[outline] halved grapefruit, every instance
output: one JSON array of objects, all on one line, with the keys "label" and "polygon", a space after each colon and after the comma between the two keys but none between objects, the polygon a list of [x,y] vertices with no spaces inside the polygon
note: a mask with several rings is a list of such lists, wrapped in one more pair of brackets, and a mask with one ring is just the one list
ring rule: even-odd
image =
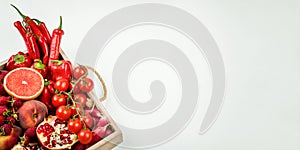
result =
[{"label": "halved grapefruit", "polygon": [[14,97],[25,100],[29,100],[34,99],[40,95],[43,90],[44,86],[44,80],[41,74],[35,70],[30,68],[26,68],[22,67],[23,68],[18,68],[11,71],[5,76],[3,84],[4,84],[4,88],[8,94]]}]

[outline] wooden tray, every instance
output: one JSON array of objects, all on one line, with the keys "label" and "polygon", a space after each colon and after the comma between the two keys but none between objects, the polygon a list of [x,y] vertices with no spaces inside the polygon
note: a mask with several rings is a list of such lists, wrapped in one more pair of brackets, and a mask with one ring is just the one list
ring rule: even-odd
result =
[{"label": "wooden tray", "polygon": [[[116,124],[112,118],[108,113],[101,103],[97,103],[96,101],[98,100],[102,102],[103,101],[105,100],[107,95],[107,91],[104,80],[102,79],[100,75],[94,68],[86,66],[93,72],[94,72],[97,77],[102,85],[104,95],[100,98],[101,99],[97,98],[96,94],[92,92],[88,93],[89,97],[95,102],[97,108],[101,111],[102,115],[106,116],[109,120],[109,122],[111,126],[113,131],[112,133],[89,148],[86,150],[109,150],[113,148],[122,142],[123,140],[122,132],[121,131]],[[60,49],[60,57],[65,60],[69,60],[69,59],[66,55],[63,50]],[[0,62],[0,70],[4,69],[7,62],[7,60]]]}]

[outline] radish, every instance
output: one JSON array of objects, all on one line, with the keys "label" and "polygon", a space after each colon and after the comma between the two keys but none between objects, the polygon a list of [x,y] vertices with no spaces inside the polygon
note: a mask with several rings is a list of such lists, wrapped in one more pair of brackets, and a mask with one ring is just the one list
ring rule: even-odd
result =
[{"label": "radish", "polygon": [[102,117],[98,120],[97,126],[102,127],[106,126],[109,122],[107,118],[107,117],[104,116]]},{"label": "radish", "polygon": [[109,124],[105,124],[107,125],[101,127],[97,127],[97,128],[93,130],[93,132],[102,138],[104,138],[106,135],[106,131],[111,129],[107,128],[109,127]]},{"label": "radish", "polygon": [[93,132],[98,135],[98,136],[102,138],[105,137],[106,133],[106,130],[107,126],[103,127],[100,127],[96,128]]},{"label": "radish", "polygon": [[98,118],[102,117],[102,115],[100,111],[96,108],[95,108],[91,111],[91,115],[95,117],[100,117]]},{"label": "radish", "polygon": [[111,134],[112,132],[112,130],[108,129],[107,129],[105,133],[105,136],[107,136]]}]

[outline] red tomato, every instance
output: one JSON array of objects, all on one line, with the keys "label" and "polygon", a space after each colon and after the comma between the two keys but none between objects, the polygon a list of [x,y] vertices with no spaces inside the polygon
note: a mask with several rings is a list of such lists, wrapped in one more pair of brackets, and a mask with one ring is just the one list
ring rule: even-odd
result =
[{"label": "red tomato", "polygon": [[[80,89],[78,83],[75,87],[74,86],[73,82],[72,84],[71,82],[69,85],[69,90],[72,90],[73,87],[75,88],[73,90],[74,95],[75,94],[80,93]],[[75,80],[74,82],[76,82]]]},{"label": "red tomato", "polygon": [[75,118],[77,119],[70,119],[68,122],[68,127],[69,131],[73,133],[77,133],[81,130],[83,125],[82,124],[82,123],[79,118]]},{"label": "red tomato", "polygon": [[80,104],[84,107],[86,106],[87,96],[86,98],[85,94],[83,94],[79,93],[81,94],[77,94],[74,96],[74,100]]},{"label": "red tomato", "polygon": [[82,79],[79,83],[79,87],[82,92],[90,92],[94,87],[94,82],[89,78],[86,77]]},{"label": "red tomato", "polygon": [[77,79],[79,78],[87,72],[87,68],[83,66],[77,66],[73,71],[73,76],[76,80]]},{"label": "red tomato", "polygon": [[56,95],[53,95],[51,100],[52,104],[54,107],[58,107],[62,105],[66,105],[66,96],[63,94],[57,95],[59,94],[54,94]]},{"label": "red tomato", "polygon": [[63,92],[68,90],[69,85],[69,81],[68,80],[63,78],[64,79],[60,79],[55,82],[54,87],[56,89],[59,91],[63,91]]},{"label": "red tomato", "polygon": [[73,104],[70,108],[72,113],[71,112],[71,116],[73,116],[77,114],[76,108],[80,114],[82,111],[80,104],[77,103],[75,107]]},{"label": "red tomato", "polygon": [[77,107],[73,105],[70,107],[71,111],[71,116],[73,116],[77,114],[76,108]]},{"label": "red tomato", "polygon": [[56,111],[56,117],[61,120],[68,120],[71,116],[71,109],[70,108],[66,108],[68,107],[64,105],[60,106],[59,106]]},{"label": "red tomato", "polygon": [[82,144],[89,144],[91,142],[92,138],[92,132],[88,129],[81,129],[77,135],[78,137],[79,142]]},{"label": "red tomato", "polygon": [[84,114],[86,115],[82,117],[83,121],[86,125],[87,127],[91,129],[92,128],[94,123],[93,119],[90,114]]}]

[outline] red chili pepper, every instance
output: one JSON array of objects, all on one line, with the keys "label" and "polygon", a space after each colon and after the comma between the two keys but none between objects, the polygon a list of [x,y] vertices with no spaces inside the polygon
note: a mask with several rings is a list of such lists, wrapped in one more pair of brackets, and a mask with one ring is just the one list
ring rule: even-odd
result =
[{"label": "red chili pepper", "polygon": [[32,33],[32,30],[28,24],[25,24],[24,27],[25,28],[27,33]]},{"label": "red chili pepper", "polygon": [[14,26],[16,27],[23,38],[24,41],[26,41],[26,31],[22,25],[20,21],[16,21],[15,23],[14,21]]},{"label": "red chili pepper", "polygon": [[17,68],[24,67],[30,67],[32,63],[32,61],[29,56],[28,56],[22,52],[18,52],[16,55],[12,55],[9,59],[6,65],[7,70],[9,70],[9,71]]},{"label": "red chili pepper", "polygon": [[47,42],[47,44],[50,44],[51,42],[51,36],[48,29],[47,28],[45,23],[40,21],[41,20],[36,19],[32,19],[37,22],[37,25],[40,31],[41,31]]},{"label": "red chili pepper", "polygon": [[33,65],[32,63],[31,68],[35,69],[37,71],[45,78],[47,74],[47,70],[48,70],[46,66],[43,64],[41,60],[37,59],[35,59]]},{"label": "red chili pepper", "polygon": [[14,25],[18,30],[22,36],[28,51],[29,55],[30,58],[33,59],[35,58],[35,55],[30,44],[27,39],[27,35],[28,36],[30,36],[28,32],[28,35],[26,33],[26,31],[22,25],[20,21],[16,21],[14,24]]},{"label": "red chili pepper", "polygon": [[57,94],[55,93],[54,82],[52,80],[48,80],[47,78],[47,83],[45,83],[45,85],[49,90],[52,95]]},{"label": "red chili pepper", "polygon": [[12,7],[16,9],[16,10],[20,15],[23,19],[24,22],[29,25],[33,33],[39,37],[43,36],[42,32],[40,31],[37,25],[30,17],[26,16],[23,14],[21,12],[17,7],[11,4]]},{"label": "red chili pepper", "polygon": [[56,93],[51,93],[51,81],[46,81],[45,82],[44,81],[45,85],[43,90],[40,96],[39,95],[39,100],[45,104],[50,112],[51,112],[56,109],[55,108],[51,103],[51,100],[52,96]]},{"label": "red chili pepper", "polygon": [[61,40],[63,35],[64,35],[64,31],[62,29],[62,18],[60,15],[60,24],[58,28],[54,30],[52,34],[52,38],[50,46],[50,50],[49,61],[48,65],[51,65],[52,64],[52,60],[58,60],[59,58],[59,53]]},{"label": "red chili pepper", "polygon": [[33,50],[31,43],[29,42],[29,38],[33,35],[31,33],[27,33],[26,36],[26,40],[25,41],[28,53],[30,58],[33,60],[36,58],[36,55]]},{"label": "red chili pepper", "polygon": [[[23,22],[27,23],[26,24],[26,26],[25,26],[28,32],[32,31],[33,34],[38,37],[44,37],[42,33],[39,29],[37,25],[30,17],[26,16],[15,6],[11,4],[12,7],[16,9],[16,10],[20,15],[23,18]],[[32,40],[27,42],[30,42],[28,43],[32,45],[31,49],[33,49],[35,53],[36,56],[35,59],[40,59],[40,55],[39,51],[38,46],[39,45],[35,44],[37,42]],[[41,43],[39,44],[43,45],[43,43]],[[33,46],[33,44],[35,45],[37,46]]]},{"label": "red chili pepper", "polygon": [[56,81],[60,79],[64,78],[70,81],[72,76],[72,65],[70,61],[62,60],[52,60],[50,67],[50,69],[52,76],[52,80]]},{"label": "red chili pepper", "polygon": [[[28,48],[29,57],[30,55],[31,59],[35,60],[36,59],[40,59],[40,54],[38,45],[37,45],[35,37],[30,33],[27,33],[26,38],[28,43],[25,45],[28,45],[27,50]],[[29,49],[30,48],[32,49]]]},{"label": "red chili pepper", "polygon": [[43,60],[42,61],[44,65],[48,66],[49,56],[49,48],[47,43],[44,37],[39,37],[38,40],[39,40],[40,46],[42,50],[43,56]]}]

